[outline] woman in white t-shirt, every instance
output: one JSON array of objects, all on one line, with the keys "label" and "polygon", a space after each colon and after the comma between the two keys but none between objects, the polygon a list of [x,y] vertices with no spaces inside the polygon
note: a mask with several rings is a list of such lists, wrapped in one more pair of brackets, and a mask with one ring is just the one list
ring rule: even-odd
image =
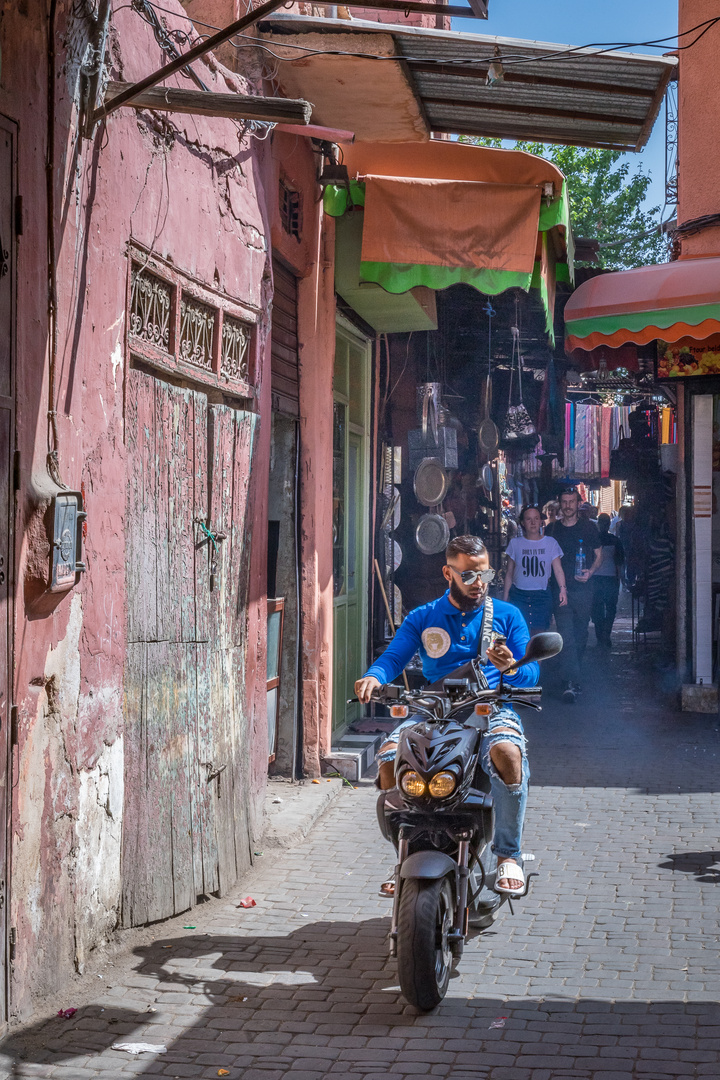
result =
[{"label": "woman in white t-shirt", "polygon": [[506,549],[507,561],[503,598],[519,608],[526,620],[531,635],[548,629],[551,621],[553,604],[549,584],[550,578],[553,573],[559,590],[559,605],[564,606],[568,603],[564,572],[561,564],[562,550],[555,538],[542,536],[543,519],[537,506],[526,506],[518,517],[524,536],[512,539]]}]

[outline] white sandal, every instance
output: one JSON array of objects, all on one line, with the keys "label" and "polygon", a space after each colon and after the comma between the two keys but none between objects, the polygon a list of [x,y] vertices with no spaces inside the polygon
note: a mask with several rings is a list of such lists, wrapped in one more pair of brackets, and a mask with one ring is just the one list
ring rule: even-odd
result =
[{"label": "white sandal", "polygon": [[[520,865],[513,861],[507,861],[500,864],[497,869],[496,879],[494,890],[496,893],[510,897],[516,897],[524,895],[525,890],[525,877],[523,869]],[[512,888],[502,885],[505,880],[518,880],[522,882],[521,888]]]}]

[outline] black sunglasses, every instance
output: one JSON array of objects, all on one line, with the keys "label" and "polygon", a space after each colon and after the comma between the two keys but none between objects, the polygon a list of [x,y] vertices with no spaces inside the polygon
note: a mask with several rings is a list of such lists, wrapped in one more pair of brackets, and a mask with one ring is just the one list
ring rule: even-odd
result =
[{"label": "black sunglasses", "polygon": [[449,566],[452,572],[458,574],[464,585],[473,585],[478,579],[484,584],[489,584],[495,579],[495,571],[492,567],[482,571],[475,571],[469,570],[462,572],[457,571],[454,567]]}]

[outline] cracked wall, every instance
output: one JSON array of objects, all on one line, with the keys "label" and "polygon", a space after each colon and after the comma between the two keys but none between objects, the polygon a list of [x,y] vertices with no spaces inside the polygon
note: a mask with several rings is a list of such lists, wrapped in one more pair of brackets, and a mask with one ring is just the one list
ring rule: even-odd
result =
[{"label": "cracked wall", "polygon": [[[58,278],[56,397],[60,474],[69,488],[84,490],[88,520],[83,556],[88,569],[74,590],[56,595],[47,593],[49,559],[48,515],[53,492],[46,469],[49,352],[44,123],[47,97],[46,6],[37,0],[0,9],[3,68],[0,111],[19,121],[19,172],[26,227],[18,247],[17,431],[20,456],[16,530],[14,699],[18,707],[18,741],[13,750],[11,839],[12,853],[11,923],[17,940],[10,976],[12,1018],[28,1017],[40,998],[60,989],[74,971],[82,971],[119,924],[122,875],[122,831],[126,776],[122,687],[127,654],[125,562],[125,499],[127,464],[125,443],[127,250],[129,240],[258,312],[258,431],[248,501],[254,512],[252,550],[247,565],[248,601],[243,714],[251,744],[243,764],[248,784],[248,829],[253,833],[260,819],[267,764],[265,704],[265,558],[270,424],[262,420],[270,405],[268,334],[271,296],[269,209],[274,204],[277,183],[271,144],[240,136],[237,124],[227,120],[120,110],[88,140],[79,139],[80,70],[92,32],[92,6],[77,0],[58,0],[54,198]],[[112,78],[133,81],[163,63],[163,55],[147,26],[128,5],[115,12],[107,43]],[[261,90],[256,71],[230,72],[212,59],[195,64],[209,89]],[[174,0],[163,5],[182,12]]]}]

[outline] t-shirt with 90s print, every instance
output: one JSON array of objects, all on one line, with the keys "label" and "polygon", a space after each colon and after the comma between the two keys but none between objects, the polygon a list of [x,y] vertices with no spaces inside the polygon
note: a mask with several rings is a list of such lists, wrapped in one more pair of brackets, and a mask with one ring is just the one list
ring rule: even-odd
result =
[{"label": "t-shirt with 90s print", "polygon": [[507,556],[514,561],[513,583],[516,588],[526,591],[546,590],[552,570],[552,563],[555,558],[562,557],[563,552],[557,541],[551,537],[546,536],[536,540],[513,538],[506,549]]}]

